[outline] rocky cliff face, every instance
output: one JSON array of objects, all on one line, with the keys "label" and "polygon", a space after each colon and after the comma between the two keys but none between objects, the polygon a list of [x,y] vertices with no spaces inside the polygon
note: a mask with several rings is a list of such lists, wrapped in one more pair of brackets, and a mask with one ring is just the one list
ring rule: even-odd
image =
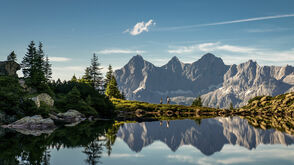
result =
[{"label": "rocky cliff face", "polygon": [[176,151],[180,146],[187,145],[191,145],[200,150],[204,155],[211,155],[222,149],[225,144],[237,145],[245,147],[248,149],[256,148],[260,144],[278,144],[289,145],[294,143],[294,137],[290,135],[277,131],[273,129],[265,130],[254,128],[253,126],[249,125],[247,121],[238,117],[231,118],[225,118],[205,119],[199,124],[192,120],[185,120],[169,121],[169,128],[165,120],[162,125],[158,122],[132,123],[125,124],[118,130],[117,136],[124,140],[131,149],[136,152],[140,152],[144,147],[149,145],[156,141],[160,141],[166,144],[172,151]]},{"label": "rocky cliff face", "polygon": [[237,107],[243,106],[248,103],[248,100],[256,96],[260,96],[265,95],[274,96],[288,92],[293,91],[294,72],[294,68],[290,66],[279,67],[277,66],[259,66],[256,62],[250,61],[237,65],[232,65],[229,70],[225,73],[224,77],[224,81],[221,88],[203,95],[202,97],[204,105],[224,107],[228,107],[231,102]]},{"label": "rocky cliff face", "polygon": [[228,108],[231,102],[236,107],[245,105],[253,97],[261,95],[271,95],[273,96],[287,92],[294,91],[294,67],[290,66],[260,66],[255,62],[251,60],[242,64],[229,66],[224,64],[221,58],[217,58],[212,54],[208,53],[194,63],[188,64],[180,62],[178,58],[174,57],[165,65],[158,67],[146,61],[139,55],[135,56],[121,69],[115,71],[115,76],[117,80],[120,90],[125,93],[127,99],[143,101],[154,103],[159,103],[160,98],[165,98],[169,95],[173,103],[182,104],[191,104],[194,98],[202,95],[204,105],[212,107]]},{"label": "rocky cliff face", "polygon": [[154,103],[158,103],[161,97],[164,98],[168,96],[173,97],[183,96],[186,97],[195,97],[212,91],[218,87],[223,81],[223,76],[229,68],[229,66],[225,65],[221,59],[211,54],[206,54],[199,60],[191,64],[185,64],[179,61],[178,57],[173,57],[167,64],[160,67],[157,67],[146,61],[139,55],[135,56],[121,69],[115,71],[115,76],[117,80],[120,90],[126,94],[127,99],[146,101]]},{"label": "rocky cliff face", "polygon": [[5,76],[5,75],[8,76],[12,76],[17,75],[16,72],[17,71],[21,69],[19,64],[13,61],[0,61],[0,75]]}]

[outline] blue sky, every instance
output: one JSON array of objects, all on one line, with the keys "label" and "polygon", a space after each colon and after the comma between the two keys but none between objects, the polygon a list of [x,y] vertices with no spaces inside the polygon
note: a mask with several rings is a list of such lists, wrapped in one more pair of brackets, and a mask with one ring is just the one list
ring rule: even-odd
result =
[{"label": "blue sky", "polygon": [[43,42],[45,51],[51,60],[54,78],[68,79],[74,74],[81,76],[88,65],[92,54],[96,52],[105,71],[108,64],[112,64],[115,69],[120,68],[127,63],[130,58],[138,53],[151,62],[158,66],[164,65],[171,57],[176,56],[182,61],[188,63],[194,62],[207,52],[211,52],[223,59],[226,64],[241,63],[251,59],[255,60],[261,65],[294,65],[294,0],[288,0],[187,0],[183,1],[167,0],[123,0],[52,0],[48,1],[40,0],[0,0],[0,60],[4,60],[9,53],[14,50],[18,56],[18,61],[21,61],[28,45],[31,40]]}]

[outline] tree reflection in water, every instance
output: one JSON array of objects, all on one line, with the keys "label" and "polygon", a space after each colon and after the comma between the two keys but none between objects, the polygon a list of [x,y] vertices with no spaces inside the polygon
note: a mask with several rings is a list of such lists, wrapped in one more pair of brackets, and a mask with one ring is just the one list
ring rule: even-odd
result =
[{"label": "tree reflection in water", "polygon": [[90,165],[95,165],[101,162],[98,160],[102,157],[101,156],[103,148],[102,149],[103,145],[103,144],[99,142],[99,139],[95,140],[89,143],[85,148],[83,152],[84,153],[87,155],[87,160],[86,158],[85,162]]},{"label": "tree reflection in water", "polygon": [[[63,127],[56,130],[51,134],[49,135],[34,136],[30,135],[24,135],[11,130],[5,129],[0,129],[0,165],[12,165],[22,164],[39,165],[41,164],[46,165],[50,165],[50,149],[69,148],[84,147],[84,152],[87,156],[86,162],[91,165],[98,164],[102,154],[103,148],[105,147],[108,153],[111,154],[111,145],[113,145],[116,137],[116,131],[113,127],[114,121],[105,121],[101,122],[85,122],[73,127]],[[105,137],[104,140],[102,138],[100,139],[97,137]]]}]

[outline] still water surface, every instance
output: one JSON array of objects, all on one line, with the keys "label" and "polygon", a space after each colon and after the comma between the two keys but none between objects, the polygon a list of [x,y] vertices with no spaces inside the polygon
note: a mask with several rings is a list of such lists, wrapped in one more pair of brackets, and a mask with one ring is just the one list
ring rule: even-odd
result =
[{"label": "still water surface", "polygon": [[48,135],[44,135],[37,137],[29,135],[24,135],[8,130],[2,131],[0,139],[0,164],[45,164],[60,165],[69,164],[73,165],[90,164],[118,164],[122,165],[139,164],[203,164],[294,164],[294,136],[272,129],[265,130],[251,126],[246,120],[238,117],[230,117],[226,118],[215,118],[199,120],[187,120],[159,121],[136,123],[127,123],[119,125],[109,122],[83,123],[75,127],[67,128],[61,128]]}]

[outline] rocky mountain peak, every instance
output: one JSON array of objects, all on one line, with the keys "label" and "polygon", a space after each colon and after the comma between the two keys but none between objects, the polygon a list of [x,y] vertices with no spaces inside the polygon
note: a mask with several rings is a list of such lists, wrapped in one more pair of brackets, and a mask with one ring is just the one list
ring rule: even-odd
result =
[{"label": "rocky mountain peak", "polygon": [[257,62],[250,59],[251,60],[249,60],[243,64],[250,66],[256,66],[257,64]]},{"label": "rocky mountain peak", "polygon": [[213,54],[212,53],[208,53],[204,55],[199,59],[199,60],[194,63],[194,64],[196,63],[202,65],[212,65],[210,64],[224,65],[224,63],[222,59],[217,57]]},{"label": "rocky mountain peak", "polygon": [[130,67],[135,69],[136,68],[140,68],[144,67],[145,63],[145,61],[141,55],[135,55],[137,56],[133,56],[130,60],[125,67]]},{"label": "rocky mountain peak", "polygon": [[130,61],[131,62],[140,62],[144,61],[143,57],[142,56],[138,54],[138,55],[132,57]]},{"label": "rocky mountain peak", "polygon": [[180,71],[182,68],[182,66],[180,61],[175,55],[167,64],[163,66],[163,68],[168,69],[170,69],[174,71]]},{"label": "rocky mountain peak", "polygon": [[179,60],[177,56],[173,56],[171,60],[169,61],[175,62],[179,62]]}]

